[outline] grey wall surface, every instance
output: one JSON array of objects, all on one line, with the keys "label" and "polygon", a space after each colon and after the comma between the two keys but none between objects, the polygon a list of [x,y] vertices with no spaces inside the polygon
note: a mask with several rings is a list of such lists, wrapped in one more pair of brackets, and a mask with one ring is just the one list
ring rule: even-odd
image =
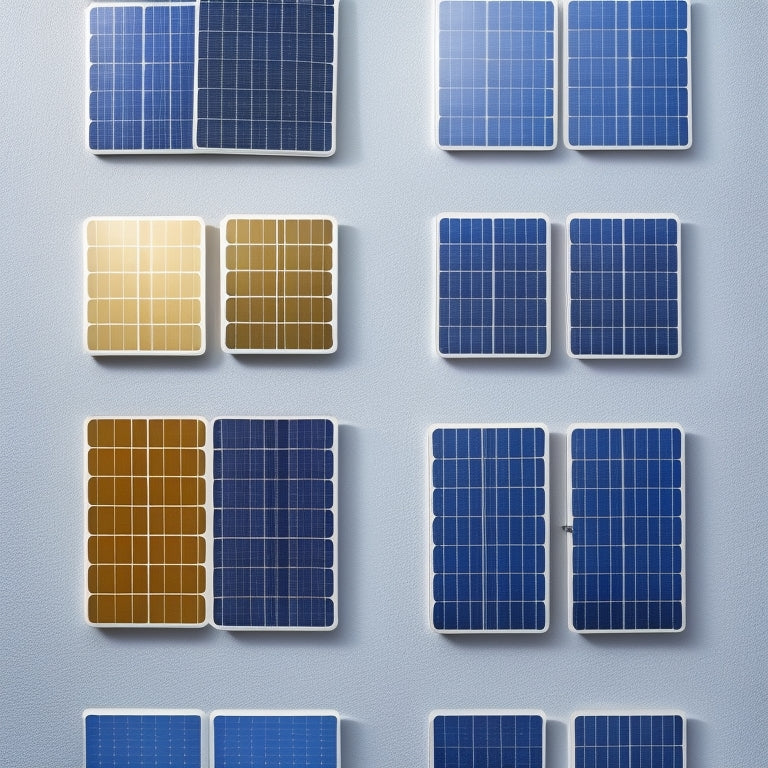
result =
[{"label": "grey wall surface", "polygon": [[[768,764],[766,537],[766,408],[767,258],[768,4],[762,0],[693,2],[694,147],[684,152],[577,153],[561,146],[551,153],[445,153],[432,139],[432,2],[428,0],[341,0],[338,153],[331,159],[207,156],[94,157],[86,150],[84,110],[85,2],[28,0],[8,10],[0,29],[3,157],[4,269],[0,284],[2,503],[0,586],[3,598],[0,757],[5,766],[61,768],[82,765],[81,711],[88,706],[334,708],[342,713],[343,762],[347,767],[401,768],[427,765],[427,715],[435,707],[536,707],[548,714],[548,767],[565,765],[570,712],[585,707],[675,707],[689,714],[689,765],[696,768]],[[227,633],[211,629],[108,631],[87,627],[83,619],[82,422],[88,415],[334,415],[340,420],[340,627],[332,633]],[[551,630],[542,636],[445,637],[429,631],[427,614],[426,429],[437,422],[541,421],[551,429]],[[558,527],[564,515],[565,429],[575,421],[678,421],[687,431],[687,557],[688,627],[681,635],[580,637],[567,629],[565,540]],[[209,226],[208,353],[200,359],[94,359],[82,351],[81,221],[90,215],[202,215]],[[547,360],[445,361],[434,352],[432,217],[443,211],[541,211],[553,220],[553,353]],[[676,212],[683,222],[684,355],[677,361],[580,362],[566,357],[564,331],[564,221],[573,212]],[[334,214],[340,222],[340,347],[329,357],[233,357],[218,350],[218,222],[228,213]]]}]

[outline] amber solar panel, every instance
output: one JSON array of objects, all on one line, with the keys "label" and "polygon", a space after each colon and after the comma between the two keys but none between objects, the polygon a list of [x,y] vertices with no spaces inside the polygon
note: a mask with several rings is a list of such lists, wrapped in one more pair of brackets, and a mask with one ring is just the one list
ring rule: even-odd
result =
[{"label": "amber solar panel", "polygon": [[151,625],[196,626],[205,623],[206,545],[205,421],[194,418],[99,418],[86,421],[86,617],[91,624],[119,626]]},{"label": "amber solar panel", "polygon": [[236,353],[330,353],[336,350],[336,258],[337,224],[333,218],[310,216],[297,218],[229,216],[221,224],[222,276],[222,346],[225,351]]},{"label": "amber solar panel", "polygon": [[177,218],[128,217],[124,218],[91,218],[86,221],[84,230],[86,282],[85,289],[85,341],[87,350],[94,355],[119,354],[196,355],[205,350],[204,297],[205,227],[201,219],[189,217]]}]

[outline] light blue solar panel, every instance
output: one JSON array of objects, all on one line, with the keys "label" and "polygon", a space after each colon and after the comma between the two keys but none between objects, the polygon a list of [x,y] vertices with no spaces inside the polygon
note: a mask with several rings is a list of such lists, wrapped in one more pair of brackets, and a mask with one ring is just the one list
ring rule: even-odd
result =
[{"label": "light blue solar panel", "polygon": [[549,354],[549,297],[550,225],[546,216],[488,216],[479,217],[447,215],[437,219],[437,343],[440,354],[447,356],[545,356]]},{"label": "light blue solar panel", "polygon": [[545,720],[541,712],[505,712],[469,711],[465,712],[436,712],[431,719],[431,741],[430,768],[544,768],[545,762],[544,730]]},{"label": "light blue solar panel", "polygon": [[530,425],[464,426],[449,425],[433,427],[430,437],[432,568],[432,624],[437,631],[456,632],[487,631],[545,631],[548,624],[548,510],[548,434],[544,426]]},{"label": "light blue solar panel", "polygon": [[195,32],[195,5],[191,3],[155,3],[147,5],[92,5],[89,9],[90,53],[89,78],[89,147],[96,152],[140,151],[151,150],[179,151],[192,149],[192,136]]},{"label": "light blue solar panel", "polygon": [[202,713],[187,711],[88,710],[84,714],[85,740],[85,768],[200,768],[202,764]]},{"label": "light blue solar panel", "polygon": [[213,623],[222,628],[331,629],[336,625],[335,513],[336,507],[336,423],[328,419],[218,419],[213,424],[213,480]]},{"label": "light blue solar panel", "polygon": [[336,0],[201,0],[199,16],[196,147],[215,150],[238,150],[257,153],[331,154],[335,149]]},{"label": "light blue solar panel", "polygon": [[339,718],[337,713],[327,712],[272,712],[220,711],[211,714],[213,736],[211,768],[304,768],[337,768],[339,760]]},{"label": "light blue solar panel", "polygon": [[691,125],[689,11],[689,0],[569,0],[566,7],[566,114],[567,146],[578,149],[683,149],[691,146]]},{"label": "light blue solar panel", "polygon": [[574,713],[571,725],[571,764],[573,768],[671,768],[685,768],[686,756],[685,717],[680,713],[644,713]]},{"label": "light blue solar panel", "polygon": [[573,425],[569,430],[569,516],[572,533],[570,560],[571,628],[577,631],[678,631],[684,629],[684,435],[679,425]]},{"label": "light blue solar panel", "polygon": [[636,216],[571,216],[568,220],[569,295],[568,318],[569,353],[576,357],[678,357],[681,353],[680,275],[680,221],[674,216],[656,217]]},{"label": "light blue solar panel", "polygon": [[444,149],[552,149],[556,144],[556,77],[557,31],[555,3],[551,0],[438,0],[437,144]]}]

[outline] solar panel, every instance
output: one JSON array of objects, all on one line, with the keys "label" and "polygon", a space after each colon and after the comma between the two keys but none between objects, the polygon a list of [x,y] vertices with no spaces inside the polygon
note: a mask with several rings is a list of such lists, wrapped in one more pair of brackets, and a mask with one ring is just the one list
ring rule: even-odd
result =
[{"label": "solar panel", "polygon": [[688,0],[568,0],[566,7],[566,145],[575,149],[684,149],[691,146],[690,37],[690,10]]},{"label": "solar panel", "polygon": [[658,216],[635,214],[617,216],[570,216],[567,221],[569,274],[568,317],[569,354],[574,357],[675,358],[681,355],[680,268],[680,220],[674,215]]},{"label": "solar panel", "polygon": [[337,6],[335,0],[200,0],[197,64],[196,133],[195,146],[201,149],[239,151],[253,153],[331,155],[335,149],[336,32]]},{"label": "solar panel", "polygon": [[657,712],[576,712],[571,719],[571,749],[570,768],[638,768],[686,768],[686,719],[681,712]]},{"label": "solar panel", "polygon": [[102,626],[199,626],[205,623],[205,555],[206,509],[205,454],[206,424],[195,418],[94,418],[85,423],[86,521],[86,616],[89,623]]},{"label": "solar panel", "polygon": [[336,463],[337,425],[332,419],[241,419],[217,419],[213,425],[213,624],[224,629],[333,629],[336,625]]},{"label": "solar panel", "polygon": [[330,353],[336,350],[336,277],[337,223],[333,218],[312,216],[295,218],[231,216],[223,220],[221,227],[222,277],[222,348],[226,351],[240,353]]},{"label": "solar panel", "polygon": [[203,713],[193,710],[90,709],[83,713],[84,726],[85,768],[191,768],[199,768],[203,765],[202,756],[202,731]]},{"label": "solar panel", "polygon": [[568,515],[572,532],[569,555],[570,626],[573,630],[583,632],[624,631],[681,631],[684,627],[684,435],[681,426],[670,424],[613,425],[609,424],[577,424],[569,427]]},{"label": "solar panel", "polygon": [[273,768],[336,768],[339,764],[340,742],[340,719],[338,713],[324,710],[294,711],[221,710],[211,713],[212,752],[211,768]]},{"label": "solar panel", "polygon": [[443,149],[515,149],[519,150],[552,149],[556,144],[557,99],[556,92],[557,25],[555,2],[549,0],[437,0],[437,143]]},{"label": "solar panel", "polygon": [[205,227],[202,219],[187,217],[127,217],[123,218],[90,218],[84,227],[85,295],[85,347],[93,355],[198,355],[205,351],[204,280],[205,250]]},{"label": "solar panel", "polygon": [[88,9],[89,31],[89,147],[95,152],[178,151],[191,150],[194,86],[195,16],[196,2],[195,3],[93,4]]},{"label": "solar panel", "polygon": [[530,711],[519,712],[503,710],[469,710],[465,711],[435,711],[430,716],[430,768],[541,768],[545,766],[545,717],[542,712]]},{"label": "solar panel", "polygon": [[490,356],[541,357],[549,355],[550,287],[550,222],[546,216],[538,214],[499,214],[477,215],[447,214],[437,218],[437,346],[440,354],[446,356]]},{"label": "solar panel", "polygon": [[548,628],[548,431],[543,425],[437,425],[430,430],[432,581],[431,621],[434,629],[441,632],[542,632]]}]

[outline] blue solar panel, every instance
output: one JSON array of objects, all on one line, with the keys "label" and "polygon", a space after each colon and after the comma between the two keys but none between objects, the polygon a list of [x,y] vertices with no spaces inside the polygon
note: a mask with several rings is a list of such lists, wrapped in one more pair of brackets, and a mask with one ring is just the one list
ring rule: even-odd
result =
[{"label": "blue solar panel", "polygon": [[84,714],[85,746],[85,768],[200,768],[202,764],[202,713],[189,711],[87,710]]},{"label": "blue solar panel", "polygon": [[536,425],[480,426],[434,426],[430,438],[432,537],[432,624],[437,631],[458,632],[483,631],[545,631],[548,625],[547,564],[548,525],[547,496],[548,434],[545,427]]},{"label": "blue solar panel", "polygon": [[549,354],[549,297],[550,225],[546,216],[496,216],[478,217],[447,215],[438,219],[437,231],[437,343],[440,354],[447,356],[545,356]]},{"label": "blue solar panel", "polygon": [[430,768],[527,768],[544,768],[545,762],[544,729],[545,719],[542,713],[537,712],[470,711],[466,712],[435,712],[431,717],[431,735]]},{"label": "blue solar panel", "polygon": [[555,2],[547,0],[438,0],[438,47],[437,142],[444,149],[552,149],[556,144],[556,73],[557,31]]},{"label": "blue solar panel", "polygon": [[679,425],[573,425],[569,430],[569,516],[572,529],[570,590],[572,603],[571,628],[577,631],[678,631],[684,629],[684,435]]},{"label": "blue solar panel", "polygon": [[157,3],[146,5],[92,5],[89,10],[90,50],[89,83],[89,147],[97,152],[158,150],[177,151],[192,149],[192,130],[194,81],[195,3]]},{"label": "blue solar panel", "polygon": [[683,149],[691,146],[689,4],[688,0],[568,0],[566,12],[566,55],[567,65],[566,84],[567,146],[578,149],[626,149],[630,148]]},{"label": "blue solar panel", "polygon": [[335,142],[336,0],[200,0],[198,50],[196,146],[203,149],[244,151],[258,153],[332,154]]},{"label": "blue solar panel", "polygon": [[213,426],[214,455],[213,570],[213,623],[225,628],[332,629],[336,623],[335,517],[336,505],[336,423],[328,419],[218,419]]},{"label": "blue solar panel", "polygon": [[677,217],[618,216],[614,217],[570,216],[567,225],[570,281],[568,319],[569,354],[578,357],[677,357],[681,354],[680,271],[680,223]]},{"label": "blue solar panel", "polygon": [[339,760],[339,718],[336,712],[276,712],[220,711],[212,713],[212,768],[322,768],[337,768]]},{"label": "blue solar panel", "polygon": [[686,757],[685,717],[680,713],[644,713],[575,713],[572,718],[571,731],[572,767],[577,768],[685,768]]}]

